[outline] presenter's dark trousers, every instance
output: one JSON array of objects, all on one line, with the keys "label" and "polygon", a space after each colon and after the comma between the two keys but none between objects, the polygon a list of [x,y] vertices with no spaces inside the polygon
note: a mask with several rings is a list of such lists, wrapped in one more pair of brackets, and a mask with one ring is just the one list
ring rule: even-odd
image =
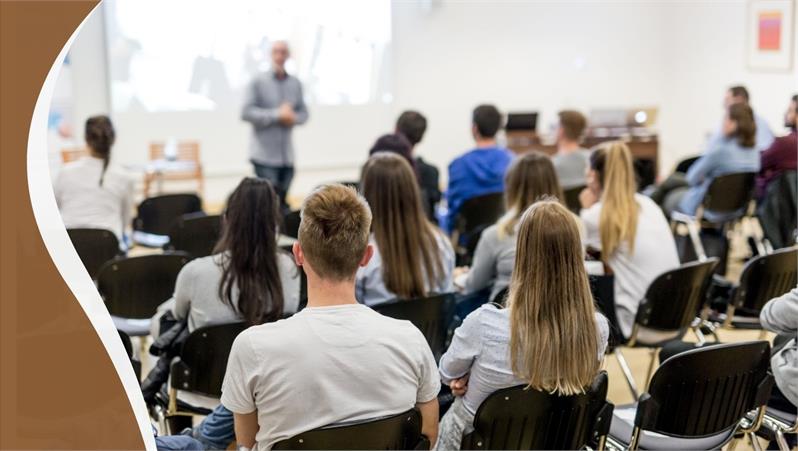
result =
[{"label": "presenter's dark trousers", "polygon": [[286,196],[294,176],[294,166],[271,166],[258,163],[252,161],[257,177],[269,180],[272,184],[279,197],[282,210],[287,212],[288,208],[286,201]]}]

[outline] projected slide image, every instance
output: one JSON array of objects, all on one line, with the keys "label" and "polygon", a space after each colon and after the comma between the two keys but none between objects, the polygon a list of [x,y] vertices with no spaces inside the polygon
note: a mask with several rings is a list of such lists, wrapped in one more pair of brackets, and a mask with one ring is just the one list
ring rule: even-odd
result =
[{"label": "projected slide image", "polygon": [[229,2],[174,0],[167,1],[139,0],[105,0],[104,5],[106,16],[107,46],[110,72],[112,108],[116,111],[141,111],[150,112],[236,109],[240,107],[243,90],[256,74],[270,69],[270,45],[276,40],[287,40],[292,50],[287,69],[304,83],[306,101],[310,104],[333,105],[355,105],[390,101],[389,58],[391,33],[390,0],[355,0],[328,2],[311,0],[288,2],[283,1],[239,0]]}]

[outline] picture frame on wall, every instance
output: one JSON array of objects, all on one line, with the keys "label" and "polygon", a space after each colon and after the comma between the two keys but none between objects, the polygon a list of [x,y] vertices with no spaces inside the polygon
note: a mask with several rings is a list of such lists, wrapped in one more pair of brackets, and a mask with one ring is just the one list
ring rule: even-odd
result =
[{"label": "picture frame on wall", "polygon": [[751,69],[766,71],[789,71],[792,67],[795,41],[794,0],[749,0],[746,65]]}]

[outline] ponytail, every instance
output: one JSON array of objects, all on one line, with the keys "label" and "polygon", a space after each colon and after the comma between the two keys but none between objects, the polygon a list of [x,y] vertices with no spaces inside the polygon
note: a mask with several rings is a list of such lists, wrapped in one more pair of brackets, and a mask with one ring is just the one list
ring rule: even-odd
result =
[{"label": "ponytail", "polygon": [[113,126],[109,117],[102,115],[90,117],[86,122],[84,135],[87,144],[91,149],[93,154],[103,159],[103,167],[99,181],[99,185],[103,186],[104,176],[109,164],[111,147],[115,140],[115,131]]},{"label": "ponytail", "polygon": [[626,242],[630,253],[634,253],[634,245],[636,236],[639,210],[639,206],[635,198],[636,184],[631,152],[623,142],[612,142],[593,152],[590,159],[591,168],[597,172],[602,189],[601,199],[602,205],[599,222],[599,227],[603,261],[606,263],[624,241]]}]

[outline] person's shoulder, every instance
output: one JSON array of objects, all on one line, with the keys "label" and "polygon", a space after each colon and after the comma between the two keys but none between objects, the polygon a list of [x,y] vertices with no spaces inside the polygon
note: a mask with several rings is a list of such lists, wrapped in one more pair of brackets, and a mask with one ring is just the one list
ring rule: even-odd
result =
[{"label": "person's shoulder", "polygon": [[653,199],[643,194],[639,193],[635,193],[634,197],[638,204],[644,209],[658,209],[660,208]]},{"label": "person's shoulder", "polygon": [[480,238],[490,241],[494,241],[498,240],[500,224],[498,223],[494,223],[485,228],[482,233]]},{"label": "person's shoulder", "polygon": [[249,327],[236,338],[236,341],[241,340],[247,342],[247,345],[253,349],[284,349],[287,343],[296,339],[291,331],[301,332],[305,330],[305,327],[297,313],[291,317],[259,325]]},{"label": "person's shoulder", "polygon": [[219,272],[219,265],[221,254],[207,256],[193,259],[186,264],[181,270],[181,273],[192,276],[201,277],[205,276],[210,272]]}]

